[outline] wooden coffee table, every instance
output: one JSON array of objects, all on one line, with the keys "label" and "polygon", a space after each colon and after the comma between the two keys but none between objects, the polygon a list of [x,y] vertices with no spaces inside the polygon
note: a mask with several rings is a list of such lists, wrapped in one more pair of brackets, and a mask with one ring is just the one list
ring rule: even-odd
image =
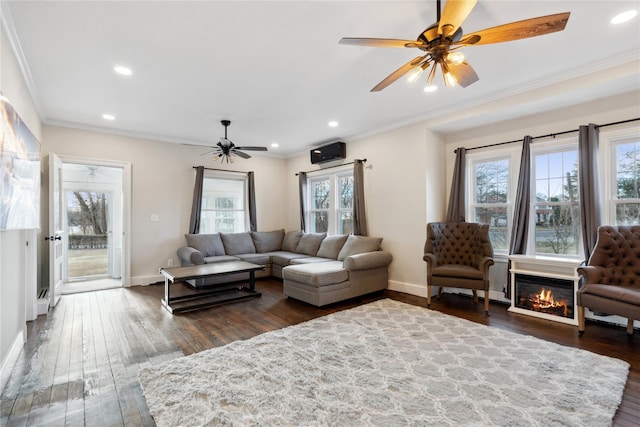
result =
[{"label": "wooden coffee table", "polygon": [[[163,307],[172,313],[176,313],[198,309],[260,296],[262,293],[255,291],[255,271],[264,270],[265,266],[242,261],[225,262],[179,267],[161,268],[160,273],[165,277],[165,295],[161,302]],[[249,287],[242,285],[224,284],[207,286],[203,290],[191,292],[189,294],[170,297],[170,283],[195,279],[205,279],[211,277],[245,272],[249,274]]]}]

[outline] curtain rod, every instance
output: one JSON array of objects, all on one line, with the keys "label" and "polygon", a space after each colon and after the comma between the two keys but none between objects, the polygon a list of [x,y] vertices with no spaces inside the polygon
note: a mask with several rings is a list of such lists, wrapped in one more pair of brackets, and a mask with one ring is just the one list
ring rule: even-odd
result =
[{"label": "curtain rod", "polygon": [[[228,170],[224,169],[220,169],[210,168],[204,167],[205,170],[217,171],[228,172],[244,174],[246,174],[250,172],[240,171]],[[194,169],[196,169],[201,166],[193,166]]]},{"label": "curtain rod", "polygon": [[[347,163],[346,163],[339,165],[330,166],[325,168],[321,168],[313,171],[305,171],[304,173],[318,172],[323,170],[350,165],[355,163],[355,161]],[[364,164],[367,160],[366,158],[361,160]],[[295,176],[298,176],[299,174],[300,173],[295,173]]]},{"label": "curtain rod", "polygon": [[[514,140],[505,142],[490,144],[482,146],[468,148],[465,150],[469,151],[477,149],[487,148],[497,146],[509,144],[523,141],[523,139]],[[570,130],[554,133],[532,137],[532,139],[539,139],[544,138],[551,137],[555,138],[557,136],[571,133],[579,131],[579,129]],[[639,118],[635,118],[621,121],[613,122],[601,125],[596,125],[597,128],[605,127],[610,126],[627,123],[640,120],[640,116]],[[455,149],[453,153],[457,153],[457,149]]]}]

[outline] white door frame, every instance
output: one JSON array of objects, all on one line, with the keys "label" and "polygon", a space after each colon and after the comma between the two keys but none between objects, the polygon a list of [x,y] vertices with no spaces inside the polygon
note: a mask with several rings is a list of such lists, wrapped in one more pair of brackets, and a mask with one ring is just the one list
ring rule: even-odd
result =
[{"label": "white door frame", "polygon": [[123,287],[131,287],[131,205],[132,183],[132,167],[131,162],[89,158],[58,154],[57,156],[61,159],[63,163],[71,163],[122,168],[123,172],[123,238],[121,280]]}]

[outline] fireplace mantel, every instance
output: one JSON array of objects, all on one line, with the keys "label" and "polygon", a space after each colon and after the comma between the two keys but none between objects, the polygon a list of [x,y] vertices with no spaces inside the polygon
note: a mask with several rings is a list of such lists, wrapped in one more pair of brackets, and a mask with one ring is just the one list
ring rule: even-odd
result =
[{"label": "fireplace mantel", "polygon": [[[509,258],[511,265],[510,271],[511,277],[511,304],[509,311],[527,315],[574,325],[577,325],[577,312],[575,304],[579,278],[576,270],[581,261],[577,259],[572,259],[538,256],[516,255],[511,255]],[[517,306],[516,275],[532,276],[539,279],[542,286],[547,282],[553,282],[557,280],[571,282],[573,287],[572,292],[572,316],[566,317],[535,311]]]}]

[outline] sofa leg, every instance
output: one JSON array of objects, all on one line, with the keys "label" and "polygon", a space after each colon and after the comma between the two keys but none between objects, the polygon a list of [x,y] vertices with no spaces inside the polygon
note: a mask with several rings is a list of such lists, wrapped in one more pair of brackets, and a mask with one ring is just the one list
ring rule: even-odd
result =
[{"label": "sofa leg", "polygon": [[627,321],[627,326],[626,331],[628,335],[633,335],[633,329],[634,319],[630,318],[628,318]]},{"label": "sofa leg", "polygon": [[478,301],[478,297],[477,292],[474,288],[472,291],[473,296],[473,300],[477,305]]},{"label": "sofa leg", "polygon": [[585,310],[584,306],[578,306],[578,330],[580,338],[584,334],[585,328],[585,314],[584,310]]},{"label": "sofa leg", "polygon": [[431,285],[427,285],[427,307],[430,307],[431,305]]}]

